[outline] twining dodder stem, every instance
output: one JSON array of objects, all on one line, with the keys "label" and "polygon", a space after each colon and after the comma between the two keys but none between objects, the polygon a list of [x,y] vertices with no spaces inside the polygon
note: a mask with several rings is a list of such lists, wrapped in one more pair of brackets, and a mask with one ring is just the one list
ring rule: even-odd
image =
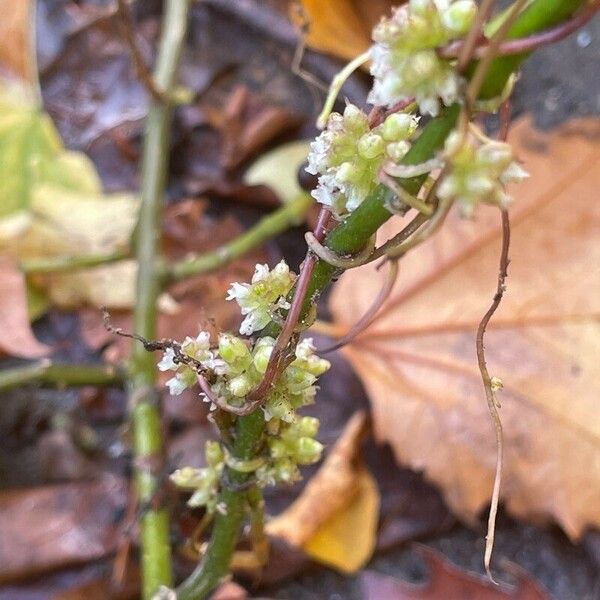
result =
[{"label": "twining dodder stem", "polygon": [[[178,598],[185,600],[200,600],[207,597],[210,593],[228,573],[231,558],[245,513],[247,492],[243,484],[247,482],[248,475],[228,471],[220,497],[225,509],[225,515],[217,515],[210,542],[202,561],[190,577],[178,588]],[[386,202],[391,199],[392,192],[380,185],[372,194],[337,227],[326,236],[325,245],[339,255],[352,255],[358,253],[372,236],[392,215],[385,207]],[[528,36],[556,25],[569,18],[579,8],[586,3],[582,0],[533,0],[519,16],[509,31],[509,40]],[[454,127],[461,108],[455,105],[444,111],[442,115],[428,123],[403,161],[404,164],[419,164],[429,159],[442,147],[447,136]],[[245,459],[251,458],[260,447],[264,428],[264,418],[261,408],[250,414],[236,419],[236,437],[233,453],[236,458]],[[527,54],[496,57],[492,62],[488,73],[481,86],[479,97],[486,99],[500,96],[510,75],[520,64]],[[322,261],[317,261],[310,280],[302,309],[301,319],[309,313],[314,301],[330,282],[336,271],[334,267]],[[413,195],[417,194],[424,180],[422,176],[400,181],[404,188]],[[274,325],[265,330],[265,335],[278,335],[279,327]],[[473,74],[475,64],[467,68],[467,74]],[[484,32],[490,36],[494,30]]]}]

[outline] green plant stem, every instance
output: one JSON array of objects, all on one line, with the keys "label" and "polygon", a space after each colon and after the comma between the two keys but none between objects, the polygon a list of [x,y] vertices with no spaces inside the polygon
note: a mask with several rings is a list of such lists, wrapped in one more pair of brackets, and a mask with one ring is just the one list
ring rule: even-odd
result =
[{"label": "green plant stem", "polygon": [[[171,554],[169,536],[169,516],[167,508],[150,506],[159,484],[156,465],[160,463],[164,448],[159,400],[160,396],[155,389],[156,377],[155,357],[140,345],[134,345],[130,370],[129,397],[136,462],[136,484],[140,504],[148,506],[141,521],[142,598],[149,600],[161,585],[172,586]],[[157,299],[160,291],[160,275],[158,245],[162,208],[167,177],[172,108],[170,102],[159,102],[153,99],[146,121],[143,153],[140,215],[137,229],[136,254],[138,265],[134,327],[136,333],[148,339],[156,338]],[[189,9],[189,0],[167,0],[164,4],[164,14],[154,78],[158,86],[170,97],[175,84],[177,69],[186,31]]]},{"label": "green plant stem", "polygon": [[121,370],[111,365],[96,365],[61,363],[53,363],[48,360],[43,360],[36,363],[20,367],[11,368],[0,371],[0,391],[4,391],[18,386],[32,383],[61,388],[91,385],[101,386],[122,385],[126,374]]},{"label": "green plant stem", "polygon": [[[201,563],[177,590],[177,600],[199,600],[207,597],[228,574],[231,558],[244,517],[247,492],[241,488],[247,483],[250,475],[228,469],[224,480],[229,483],[220,493],[219,501],[226,508],[225,513],[218,512],[215,518],[211,539]],[[238,419],[236,426],[236,439],[234,444],[233,455],[246,461],[256,454],[261,445],[264,420],[262,410],[258,410],[248,416]]]},{"label": "green plant stem", "polygon": [[59,256],[26,260],[20,262],[20,269],[26,274],[40,274],[70,271],[82,268],[88,268],[113,263],[127,258],[131,256],[129,252],[118,252],[106,255],[70,256]]},{"label": "green plant stem", "polygon": [[290,227],[300,224],[314,201],[307,192],[299,195],[288,203],[262,219],[255,225],[238,237],[215,250],[199,256],[186,259],[166,267],[165,277],[167,281],[172,280],[178,280],[195,275],[209,272],[221,267],[257,247],[267,240],[286,230]]},{"label": "green plant stem", "polygon": [[[242,521],[246,492],[224,489],[220,498],[227,510],[227,517],[217,517],[208,549],[200,565],[178,590],[178,598],[185,600],[203,600],[213,590],[227,573]],[[379,187],[344,221],[327,235],[325,245],[338,254],[353,254],[360,251],[377,229],[393,215],[384,206],[393,193],[383,186]],[[529,35],[555,25],[569,17],[584,4],[584,0],[534,0],[512,26],[509,37],[513,38]],[[459,107],[455,105],[446,110],[441,116],[428,123],[404,160],[403,164],[417,164],[427,160],[442,147],[446,137],[453,128],[459,113]],[[498,96],[502,91],[511,73],[518,67],[525,56],[505,56],[494,59],[489,72],[482,86],[480,97],[486,98]],[[258,409],[248,416],[238,417],[236,425],[237,439],[233,452],[236,457],[247,459],[253,455],[239,454],[238,441],[244,440],[243,450],[259,447],[263,433],[264,419],[262,410]],[[335,273],[335,268],[319,260],[313,272],[303,309],[305,316],[318,295],[327,287]],[[424,180],[423,176],[399,182],[410,194],[416,194]],[[278,335],[278,327],[273,325],[265,334]],[[232,477],[241,475],[233,473]]]}]

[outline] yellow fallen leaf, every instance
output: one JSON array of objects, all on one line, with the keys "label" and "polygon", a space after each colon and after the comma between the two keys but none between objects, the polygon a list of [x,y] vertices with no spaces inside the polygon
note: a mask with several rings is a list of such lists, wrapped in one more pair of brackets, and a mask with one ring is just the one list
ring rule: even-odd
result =
[{"label": "yellow fallen leaf", "polygon": [[[137,219],[140,201],[129,194],[103,194],[99,177],[92,162],[82,153],[65,150],[53,124],[47,115],[36,106],[27,90],[20,86],[0,86],[0,252],[20,261],[61,256],[81,257],[95,255],[108,255],[127,250]],[[33,314],[38,316],[45,306],[40,292],[44,290],[51,301],[61,307],[70,308],[86,304],[123,308],[132,307],[134,299],[135,264],[130,261],[122,261],[110,265],[68,272],[31,276],[29,283],[35,283],[35,306],[30,299]]]},{"label": "yellow fallen leaf", "polygon": [[365,467],[359,467],[356,477],[357,489],[349,504],[331,516],[303,546],[304,551],[315,560],[333,567],[345,573],[354,573],[364,566],[372,556],[376,543],[380,498],[376,482],[373,477]]},{"label": "yellow fallen leaf", "polygon": [[350,419],[341,436],[318,471],[307,484],[302,493],[283,513],[267,523],[266,530],[269,535],[281,538],[291,545],[302,548],[315,559],[346,572],[354,572],[364,565],[370,557],[375,546],[379,506],[379,495],[375,481],[360,460],[360,444],[367,426],[367,419],[364,413],[358,412]]},{"label": "yellow fallen leaf", "polygon": [[[555,518],[572,538],[577,538],[586,527],[600,526],[600,419],[597,407],[600,390],[600,204],[595,200],[600,183],[600,123],[592,118],[574,121],[549,134],[536,131],[528,120],[513,127],[510,137],[531,178],[514,189],[515,201],[511,210],[513,227],[507,294],[487,330],[486,353],[490,375],[501,377],[505,388],[499,394],[505,439],[505,453],[502,498],[514,515],[536,518]],[[391,445],[399,462],[421,471],[441,487],[450,506],[464,519],[474,519],[490,500],[495,462],[495,440],[475,356],[475,330],[495,291],[500,247],[499,214],[488,206],[471,222],[453,213],[437,236],[402,260],[400,280],[372,326],[344,351],[366,386],[371,400],[376,438]],[[347,330],[364,313],[378,291],[376,266],[368,266],[345,273],[333,292],[330,306],[339,330]],[[389,238],[400,226],[394,218],[382,233]]]},{"label": "yellow fallen leaf", "polygon": [[307,25],[307,30],[305,40],[308,46],[316,50],[332,54],[348,60],[353,59],[366,50],[371,43],[371,30],[381,17],[389,12],[390,7],[403,3],[384,0],[301,0],[306,24],[301,15],[296,10],[291,13],[295,24],[300,27]]}]

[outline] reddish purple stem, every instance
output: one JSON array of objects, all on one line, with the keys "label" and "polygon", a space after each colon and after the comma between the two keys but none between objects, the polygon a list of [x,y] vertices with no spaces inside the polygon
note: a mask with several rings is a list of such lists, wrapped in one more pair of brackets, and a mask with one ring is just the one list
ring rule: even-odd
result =
[{"label": "reddish purple stem", "polygon": [[[301,315],[302,308],[312,274],[317,261],[315,256],[309,251],[302,264],[300,274],[297,280],[294,296],[284,324],[273,349],[263,378],[259,385],[248,394],[246,404],[242,407],[224,407],[217,405],[237,415],[248,415],[260,406],[266,394],[278,375],[282,357],[296,328]],[[313,232],[318,241],[322,241],[326,234],[330,216],[330,212],[326,207],[322,207],[316,225]]]},{"label": "reddish purple stem", "polygon": [[[524,38],[504,41],[500,45],[498,49],[498,55],[510,55],[519,54],[530,51],[542,46],[557,42],[565,38],[591,20],[591,19],[600,9],[600,1],[596,1],[569,20],[551,29]],[[456,58],[459,56],[463,46],[463,42],[457,41],[439,49],[438,53],[441,57],[448,58]],[[474,51],[473,58],[482,58],[488,48],[487,44],[478,46]]]}]

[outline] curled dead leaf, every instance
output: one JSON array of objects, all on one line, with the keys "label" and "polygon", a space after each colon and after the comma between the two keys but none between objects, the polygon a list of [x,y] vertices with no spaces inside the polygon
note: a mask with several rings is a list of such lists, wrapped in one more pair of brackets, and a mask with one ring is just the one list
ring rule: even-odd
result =
[{"label": "curled dead leaf", "polygon": [[[600,526],[600,421],[597,411],[600,375],[597,344],[600,337],[600,244],[600,205],[593,199],[600,182],[600,129],[596,120],[574,121],[551,134],[535,131],[528,120],[515,125],[510,136],[531,177],[515,190],[515,202],[511,212],[513,226],[507,294],[488,328],[486,348],[489,371],[504,381],[501,415],[504,424],[505,456],[502,496],[510,512],[521,517],[555,518],[572,538],[577,538],[587,526]],[[495,289],[500,241],[500,219],[496,210],[483,208],[474,222],[452,215],[440,233],[402,261],[402,276],[375,323],[344,350],[366,387],[372,402],[375,436],[391,445],[398,461],[424,473],[441,488],[450,507],[465,519],[473,520],[489,501],[495,464],[495,444],[475,355],[475,331]],[[331,309],[339,329],[346,332],[366,310],[379,290],[365,283],[381,277],[372,265],[347,272],[337,285],[331,299]],[[393,219],[381,234],[387,239],[399,228]]]},{"label": "curled dead leaf", "polygon": [[0,352],[24,358],[38,358],[46,355],[50,352],[50,348],[37,340],[34,336],[30,326],[27,308],[27,295],[25,278],[18,268],[15,262],[9,258],[0,256],[0,298],[2,298],[2,310],[0,310]]},{"label": "curled dead leaf", "polygon": [[369,559],[375,546],[379,507],[379,492],[372,476],[360,461],[360,443],[367,429],[367,417],[363,411],[354,414],[319,470],[307,484],[299,498],[282,513],[267,523],[266,530],[269,535],[283,539],[292,546],[300,547],[311,557],[345,572],[355,572]]}]

